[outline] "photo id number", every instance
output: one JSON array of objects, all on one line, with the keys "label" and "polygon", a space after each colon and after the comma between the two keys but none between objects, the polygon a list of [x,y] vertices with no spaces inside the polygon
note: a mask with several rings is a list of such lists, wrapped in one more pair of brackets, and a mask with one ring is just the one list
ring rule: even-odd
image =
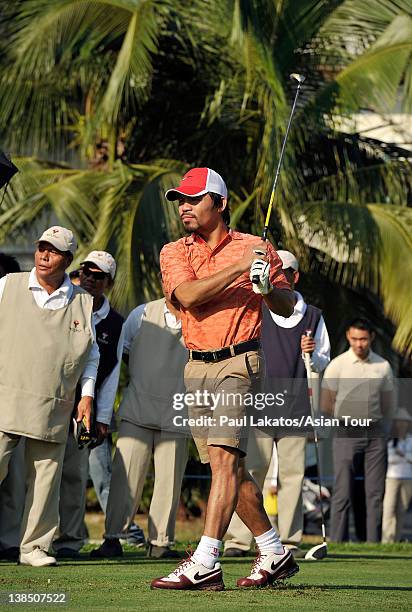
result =
[{"label": "photo id number", "polygon": [[49,604],[64,604],[68,603],[68,594],[64,592],[57,593],[47,592],[34,592],[0,591],[0,605],[9,604],[7,605],[42,604],[44,605]]}]

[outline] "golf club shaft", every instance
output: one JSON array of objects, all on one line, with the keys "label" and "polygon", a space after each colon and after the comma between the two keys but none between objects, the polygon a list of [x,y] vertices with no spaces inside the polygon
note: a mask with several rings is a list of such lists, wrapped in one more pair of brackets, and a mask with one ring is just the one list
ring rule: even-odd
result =
[{"label": "golf club shaft", "polygon": [[[319,493],[322,527],[322,533],[323,543],[326,543],[326,538],[325,519],[323,510],[321,477],[320,468],[320,464],[319,443],[316,426],[313,426],[315,447]],[[315,416],[313,394],[311,363],[310,353],[305,353],[305,363],[307,375],[307,379],[309,399],[312,419],[314,422]],[[311,330],[306,330],[306,336],[309,337],[313,336]]]},{"label": "golf club shaft", "polygon": [[301,82],[298,82],[298,85],[296,91],[287,126],[281,149],[280,155],[272,188],[269,204],[268,210],[266,216],[265,223],[262,234],[262,239],[266,241],[271,214],[272,212],[275,195],[285,151],[287,141],[297,102],[301,87]]},{"label": "golf club shaft", "polygon": [[322,530],[322,535],[323,541],[325,544],[326,540],[325,520],[323,508],[322,493],[322,488],[320,470],[320,461],[319,446],[317,432],[316,427],[314,427],[314,433],[315,451],[317,466],[317,471],[319,491],[320,507],[321,512]]},{"label": "golf club shaft", "polygon": [[[262,240],[266,242],[268,231],[269,223],[273,207],[275,196],[275,194],[279,178],[287,141],[296,106],[302,83],[301,81],[298,81],[298,85],[296,91],[289,118],[281,149],[280,155],[272,188],[269,204],[266,216],[265,223],[262,234]],[[259,276],[253,276],[252,282],[256,285],[259,281]]]}]

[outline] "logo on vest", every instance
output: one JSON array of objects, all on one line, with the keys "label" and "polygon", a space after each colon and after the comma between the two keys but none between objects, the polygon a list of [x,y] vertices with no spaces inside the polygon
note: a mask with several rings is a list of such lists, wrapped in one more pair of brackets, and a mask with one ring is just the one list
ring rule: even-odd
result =
[{"label": "logo on vest", "polygon": [[102,332],[101,336],[97,340],[103,344],[109,344],[109,339],[108,341],[109,335],[107,332]]},{"label": "logo on vest", "polygon": [[72,331],[79,332],[83,331],[82,330],[80,327],[80,321],[76,320],[75,319],[69,329]]}]

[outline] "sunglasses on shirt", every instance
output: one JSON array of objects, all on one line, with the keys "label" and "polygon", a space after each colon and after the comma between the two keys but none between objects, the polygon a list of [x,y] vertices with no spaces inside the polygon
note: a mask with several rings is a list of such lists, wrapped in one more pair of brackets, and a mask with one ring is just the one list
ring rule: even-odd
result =
[{"label": "sunglasses on shirt", "polygon": [[96,280],[103,280],[107,275],[105,272],[101,271],[94,271],[87,268],[82,268],[82,273],[86,276],[94,278]]}]

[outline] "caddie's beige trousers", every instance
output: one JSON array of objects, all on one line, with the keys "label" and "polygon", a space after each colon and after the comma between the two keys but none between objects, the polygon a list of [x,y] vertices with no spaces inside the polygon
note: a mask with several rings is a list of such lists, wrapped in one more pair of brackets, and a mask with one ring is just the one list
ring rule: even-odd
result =
[{"label": "caddie's beige trousers", "polygon": [[[278,528],[282,543],[298,546],[301,542],[303,529],[302,487],[305,465],[305,450],[306,438],[302,436],[284,436],[276,440],[278,456]],[[273,449],[273,438],[253,428],[250,433],[246,461],[246,467],[262,490],[271,460]],[[228,527],[225,549],[236,548],[247,551],[251,546],[253,537],[250,531],[235,513]]]},{"label": "caddie's beige trousers", "polygon": [[386,478],[385,485],[385,492],[383,504],[382,541],[383,543],[397,542],[401,541],[403,528],[406,516],[412,497],[412,480],[392,478]]},{"label": "caddie's beige trousers", "polygon": [[21,527],[21,542],[20,549],[21,553],[28,553],[37,547],[48,552],[59,521],[59,491],[65,448],[65,444],[47,442],[23,436],[0,432],[0,483],[7,475],[10,458],[21,437],[25,438],[26,493],[23,516]]},{"label": "caddie's beige trousers", "polygon": [[59,517],[60,517],[58,538],[53,543],[53,547],[55,551],[65,548],[69,548],[73,550],[79,551],[86,542],[88,536],[84,521],[86,502],[87,484],[89,469],[89,452],[87,448],[79,450],[76,440],[72,432],[70,432],[68,438],[65,450],[62,477],[60,488]]},{"label": "caddie's beige trousers", "polygon": [[180,496],[182,481],[187,461],[188,446],[187,439],[173,437],[165,432],[143,427],[121,420],[112,469],[112,475],[106,515],[105,538],[125,537],[128,527],[133,521],[140,502],[147,473],[153,456],[154,460],[154,489],[149,511],[148,532],[150,543],[157,546],[168,546],[174,543],[175,522]]}]

